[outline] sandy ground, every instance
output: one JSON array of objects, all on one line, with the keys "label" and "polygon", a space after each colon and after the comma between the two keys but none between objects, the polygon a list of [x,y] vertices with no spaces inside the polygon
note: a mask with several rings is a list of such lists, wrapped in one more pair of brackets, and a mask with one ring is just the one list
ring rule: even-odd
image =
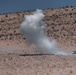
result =
[{"label": "sandy ground", "polygon": [[[16,13],[4,14],[0,15],[0,75],[76,75],[76,56],[72,56],[50,55],[41,55],[37,52],[36,47],[36,46],[32,44],[30,45],[27,40],[21,33],[19,28],[21,23],[23,20],[23,16],[26,14],[30,14],[31,12],[29,11],[27,12],[20,12]],[[74,8],[56,9],[50,9],[44,10],[45,17],[44,20],[47,24],[47,28],[45,32],[45,34],[47,34],[50,39],[56,39],[58,43],[58,47],[61,48],[66,51],[76,51],[76,9],[74,6]]]}]

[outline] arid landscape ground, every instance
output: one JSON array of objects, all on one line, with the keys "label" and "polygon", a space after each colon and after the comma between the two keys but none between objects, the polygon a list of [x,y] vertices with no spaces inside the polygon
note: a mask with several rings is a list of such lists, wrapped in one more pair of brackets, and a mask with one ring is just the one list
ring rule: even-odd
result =
[{"label": "arid landscape ground", "polygon": [[[26,11],[24,12],[20,12],[5,14],[1,14],[0,17],[0,75],[76,75],[76,56],[72,55],[65,56],[59,55],[41,55],[37,52],[36,47],[34,44],[29,45],[27,38],[27,35],[26,38],[21,34],[20,27],[21,24],[24,19],[24,15],[29,14],[33,11]],[[47,34],[50,39],[55,39],[56,41],[57,39],[58,47],[66,51],[76,51],[76,7],[72,7],[74,8],[67,8],[51,9],[43,10],[43,11],[45,15],[44,21],[47,25],[47,27],[45,33],[46,34]]]}]

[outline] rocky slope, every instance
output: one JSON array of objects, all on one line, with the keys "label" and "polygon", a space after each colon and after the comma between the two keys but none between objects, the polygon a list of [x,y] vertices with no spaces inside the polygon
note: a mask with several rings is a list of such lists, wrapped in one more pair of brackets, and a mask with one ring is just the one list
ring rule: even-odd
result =
[{"label": "rocky slope", "polygon": [[[0,17],[0,74],[3,75],[35,75],[76,75],[76,65],[75,67],[76,60],[76,56],[64,56],[46,55],[38,55],[36,51],[36,47],[33,44],[31,45],[30,46],[27,40],[27,36],[25,39],[24,37],[21,33],[20,29],[20,25],[24,19],[24,15],[29,14],[33,11],[27,11],[25,12],[21,12],[5,14],[1,14]],[[76,7],[73,8],[50,9],[44,10],[43,9],[45,16],[44,20],[46,24],[47,22],[47,27],[45,32],[48,36],[48,37],[52,39],[56,39],[58,43],[58,46],[63,49],[67,51],[76,51]],[[25,54],[25,56],[22,56],[22,54]]]}]

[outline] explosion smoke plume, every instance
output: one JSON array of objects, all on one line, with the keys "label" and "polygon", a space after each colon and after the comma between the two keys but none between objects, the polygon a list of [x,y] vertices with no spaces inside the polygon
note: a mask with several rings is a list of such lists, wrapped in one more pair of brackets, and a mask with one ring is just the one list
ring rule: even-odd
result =
[{"label": "explosion smoke plume", "polygon": [[28,38],[32,44],[33,42],[37,47],[40,53],[43,54],[49,54],[62,55],[71,55],[74,53],[72,52],[65,52],[60,49],[56,47],[56,43],[57,44],[55,40],[50,40],[44,33],[44,29],[46,28],[46,24],[42,21],[45,15],[44,15],[42,10],[37,10],[30,15],[25,15],[24,19],[25,17],[25,19],[22,23],[20,28],[22,32],[25,36],[28,36]]}]

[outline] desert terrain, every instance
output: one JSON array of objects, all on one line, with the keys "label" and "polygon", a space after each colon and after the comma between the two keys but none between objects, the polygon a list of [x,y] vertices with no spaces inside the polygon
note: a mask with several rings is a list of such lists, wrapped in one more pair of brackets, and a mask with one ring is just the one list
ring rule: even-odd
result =
[{"label": "desert terrain", "polygon": [[[0,75],[76,75],[76,56],[74,55],[63,56],[61,55],[42,55],[38,53],[36,49],[37,49],[35,45],[33,44],[30,45],[28,42],[30,41],[28,40],[27,39],[27,35],[25,38],[22,34],[20,30],[20,26],[22,22],[24,19],[24,15],[29,14],[35,10],[31,10],[31,11],[18,12],[6,14],[0,14]],[[71,7],[73,8],[65,8],[53,9],[49,9],[43,10],[43,11],[45,15],[44,21],[47,25],[45,32],[45,33],[50,39],[54,39],[57,40],[58,46],[60,48],[66,51],[76,51],[76,7]]]}]

